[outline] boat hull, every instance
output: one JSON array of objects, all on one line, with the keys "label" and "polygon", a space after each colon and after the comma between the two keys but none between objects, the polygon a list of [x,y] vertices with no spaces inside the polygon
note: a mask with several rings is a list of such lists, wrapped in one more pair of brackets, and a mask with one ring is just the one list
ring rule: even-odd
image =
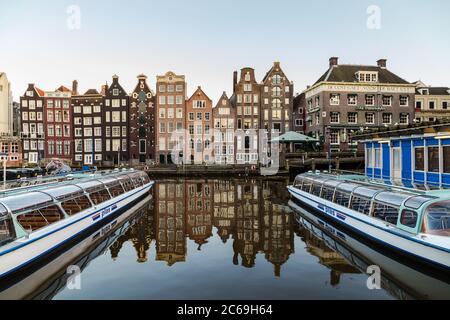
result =
[{"label": "boat hull", "polygon": [[78,240],[82,239],[88,233],[109,221],[132,206],[141,199],[148,195],[154,183],[152,182],[108,201],[70,218],[61,221],[50,228],[43,230],[39,233],[34,234],[29,238],[20,240],[15,247],[0,253],[0,281],[3,285],[6,282],[15,282],[28,270],[32,270],[38,267],[47,260],[53,258],[66,250]]},{"label": "boat hull", "polygon": [[325,219],[338,224],[353,234],[360,236],[377,245],[381,246],[402,258],[412,261],[428,268],[432,268],[432,272],[449,277],[450,265],[450,253],[444,249],[437,248],[433,246],[419,241],[406,236],[392,227],[387,226],[381,222],[377,221],[370,221],[375,219],[365,216],[345,207],[343,207],[331,202],[290,186],[288,189],[292,198],[307,206],[320,214]]}]

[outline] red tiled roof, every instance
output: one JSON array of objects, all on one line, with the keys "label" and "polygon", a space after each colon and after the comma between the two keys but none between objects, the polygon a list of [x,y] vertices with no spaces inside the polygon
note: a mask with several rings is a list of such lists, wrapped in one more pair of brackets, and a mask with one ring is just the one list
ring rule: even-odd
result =
[{"label": "red tiled roof", "polygon": [[42,90],[36,87],[35,88],[35,89],[39,96],[43,97],[45,94],[46,93]]},{"label": "red tiled roof", "polygon": [[63,92],[71,92],[71,90],[64,86],[60,86],[56,91]]}]

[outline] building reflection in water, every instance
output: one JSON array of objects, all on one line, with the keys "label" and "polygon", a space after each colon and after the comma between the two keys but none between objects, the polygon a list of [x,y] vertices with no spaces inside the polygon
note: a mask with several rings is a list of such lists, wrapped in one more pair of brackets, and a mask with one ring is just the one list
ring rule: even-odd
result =
[{"label": "building reflection in water", "polygon": [[309,252],[319,258],[319,262],[331,269],[331,284],[336,286],[342,273],[357,273],[357,269],[352,267],[338,254],[326,246],[325,242],[312,235],[309,231],[298,226],[291,211],[287,206],[289,196],[285,190],[286,181],[266,181],[259,179],[237,180],[184,180],[157,182],[154,188],[154,202],[147,215],[142,217],[138,222],[116,241],[110,250],[113,259],[117,258],[124,243],[130,241],[135,249],[140,263],[148,261],[148,252],[154,239],[156,247],[156,260],[166,262],[169,267],[178,262],[185,262],[187,254],[187,239],[194,242],[198,250],[205,246],[213,235],[214,227],[223,244],[232,241],[233,253],[229,255],[233,263],[250,269],[255,266],[257,254],[261,254],[273,265],[275,277],[280,277],[282,268],[294,251],[294,236],[299,236],[305,242]]}]

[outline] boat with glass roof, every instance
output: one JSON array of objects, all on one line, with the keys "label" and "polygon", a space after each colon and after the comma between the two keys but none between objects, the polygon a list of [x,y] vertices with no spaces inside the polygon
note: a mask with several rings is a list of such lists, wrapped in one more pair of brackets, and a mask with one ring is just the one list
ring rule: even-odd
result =
[{"label": "boat with glass roof", "polygon": [[373,182],[364,181],[360,176],[347,175],[343,176],[321,173],[305,173],[297,176],[293,185],[287,187],[293,199],[319,212],[322,216],[335,222],[377,244],[413,260],[446,272],[450,271],[450,192],[446,190],[433,190],[423,191]]},{"label": "boat with glass roof", "polygon": [[93,228],[130,207],[147,195],[154,183],[144,171],[127,171],[95,175],[88,175],[83,178],[65,181],[58,184],[41,185],[5,193],[0,199],[0,280],[34,264],[63,247],[69,245],[71,241]]}]

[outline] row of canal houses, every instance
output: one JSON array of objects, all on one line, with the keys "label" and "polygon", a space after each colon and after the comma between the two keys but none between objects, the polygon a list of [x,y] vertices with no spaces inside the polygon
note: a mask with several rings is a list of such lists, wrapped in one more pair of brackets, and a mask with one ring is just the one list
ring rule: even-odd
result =
[{"label": "row of canal houses", "polygon": [[259,160],[260,135],[258,129],[265,129],[267,142],[271,140],[273,132],[283,134],[293,129],[293,85],[276,61],[260,82],[256,80],[254,68],[244,68],[233,74],[233,92],[230,97],[224,92],[214,106],[212,100],[199,86],[191,96],[187,97],[187,86],[185,76],[170,71],[156,78],[156,91],[151,89],[145,75],[138,75],[135,89],[130,94],[121,86],[118,76],[114,75],[110,84],[103,85],[100,91],[91,88],[84,93],[79,92],[77,80],[73,81],[71,90],[63,86],[53,91],[43,91],[31,83],[20,100],[21,134],[23,158],[27,164],[41,164],[56,158],[66,160],[74,166],[92,165],[111,166],[119,163],[134,165],[153,163],[172,164],[174,157],[187,164],[197,163],[236,164],[257,164]]}]

